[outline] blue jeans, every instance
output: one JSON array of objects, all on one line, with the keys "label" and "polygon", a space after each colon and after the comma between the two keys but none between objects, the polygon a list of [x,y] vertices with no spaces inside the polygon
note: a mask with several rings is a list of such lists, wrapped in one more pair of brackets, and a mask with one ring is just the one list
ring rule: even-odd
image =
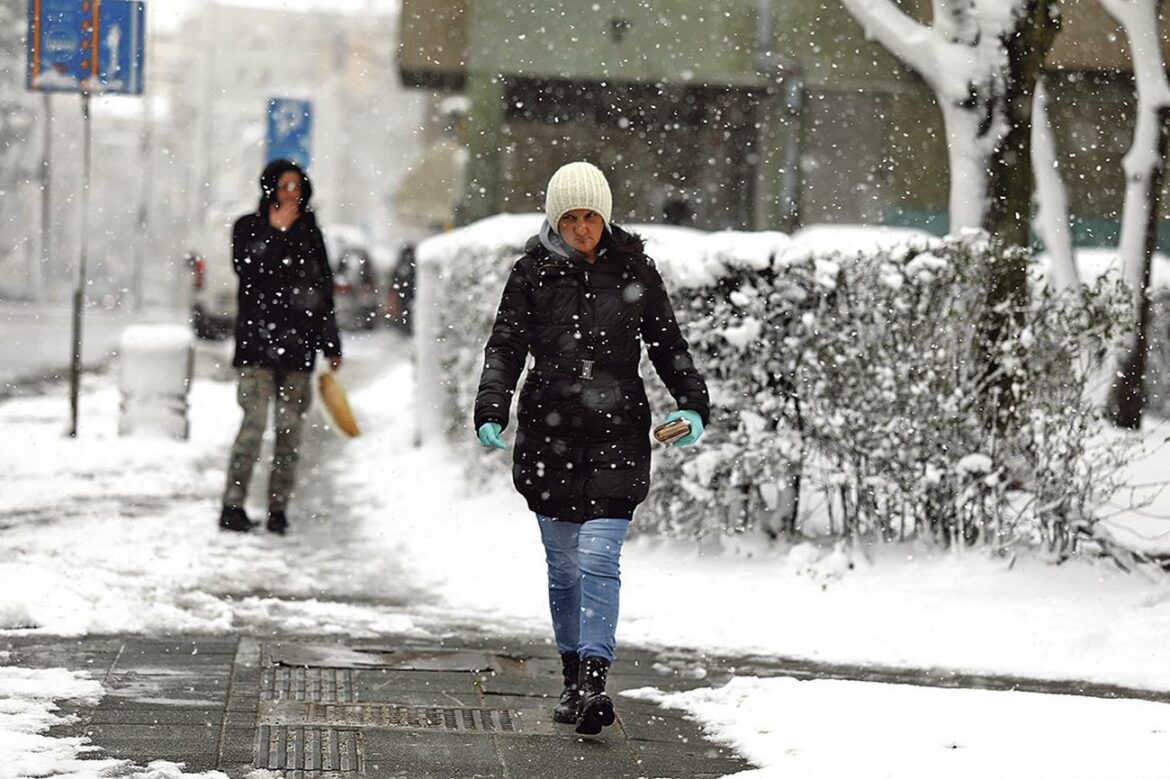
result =
[{"label": "blue jeans", "polygon": [[548,567],[549,602],[558,652],[565,654],[576,652],[581,658],[600,657],[612,663],[616,644],[615,634],[618,617],[620,586],[620,554],[629,524],[629,519],[607,518],[593,519],[580,524],[561,521],[537,514]]}]

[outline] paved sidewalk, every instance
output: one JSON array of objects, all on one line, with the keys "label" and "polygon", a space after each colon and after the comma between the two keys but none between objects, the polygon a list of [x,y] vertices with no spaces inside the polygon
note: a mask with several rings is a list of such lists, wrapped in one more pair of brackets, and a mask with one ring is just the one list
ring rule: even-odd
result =
[{"label": "paved sidewalk", "polygon": [[[169,638],[8,639],[0,644],[12,652],[8,664],[88,670],[108,691],[97,707],[68,705],[77,722],[55,730],[53,736],[84,736],[101,749],[91,756],[123,758],[144,766],[154,759],[181,762],[190,772],[218,769],[234,779],[264,767],[290,779],[370,777],[411,779],[481,777],[589,777],[721,777],[751,767],[731,751],[705,741],[700,728],[674,711],[615,695],[619,720],[597,737],[578,737],[571,726],[553,724],[550,713],[560,686],[559,661],[551,648],[529,642],[449,645],[407,639],[340,642],[331,640],[185,636]],[[695,661],[624,648],[610,678],[611,692],[647,686],[673,690],[723,682],[728,672],[719,670],[700,681]]]},{"label": "paved sidewalk", "polygon": [[471,777],[616,779],[628,777],[695,779],[732,775],[752,767],[731,750],[708,742],[701,729],[678,712],[621,696],[619,692],[644,686],[670,691],[722,685],[733,675],[783,676],[1076,695],[1170,702],[1169,693],[1109,685],[961,674],[944,670],[861,667],[757,657],[725,658],[623,647],[609,678],[620,718],[598,737],[578,737],[570,726],[553,723],[550,713],[560,686],[559,663],[551,646],[530,639],[462,638],[448,642],[397,637],[351,641],[309,637],[183,636],[175,637],[8,638],[0,641],[8,665],[85,671],[103,683],[107,693],[96,707],[65,703],[62,708],[77,721],[52,732],[55,737],[85,737],[100,750],[89,756],[122,758],[143,766],[154,760],[176,761],[192,772],[217,769],[236,779],[262,767],[288,779],[462,779]]}]

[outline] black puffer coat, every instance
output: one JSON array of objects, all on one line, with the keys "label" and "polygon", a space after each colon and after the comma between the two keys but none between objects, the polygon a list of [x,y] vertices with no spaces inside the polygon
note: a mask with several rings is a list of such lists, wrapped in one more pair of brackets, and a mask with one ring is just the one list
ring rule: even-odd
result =
[{"label": "black puffer coat", "polygon": [[[341,355],[341,345],[334,312],[333,279],[323,238],[309,203],[312,192],[310,180],[291,162],[279,160],[267,165],[261,177],[262,196],[257,211],[243,216],[234,224],[232,240],[234,268],[239,278],[234,365],[306,371],[312,370],[318,349],[331,357]],[[302,174],[301,214],[287,232],[271,227],[268,218],[269,205],[274,201],[278,178],[291,169]]]},{"label": "black puffer coat", "polygon": [[642,240],[613,225],[603,237],[596,262],[590,265],[545,224],[540,236],[531,239],[506,282],[495,324],[485,350],[485,362],[475,406],[475,428],[492,421],[507,426],[512,396],[529,352],[536,360],[520,393],[513,471],[514,484],[534,512],[577,523],[596,518],[630,518],[649,490],[651,413],[638,368],[644,342],[655,369],[681,408],[695,410],[706,424],[710,406],[705,382],[695,367],[673,313],[662,279],[651,261],[644,254]]}]

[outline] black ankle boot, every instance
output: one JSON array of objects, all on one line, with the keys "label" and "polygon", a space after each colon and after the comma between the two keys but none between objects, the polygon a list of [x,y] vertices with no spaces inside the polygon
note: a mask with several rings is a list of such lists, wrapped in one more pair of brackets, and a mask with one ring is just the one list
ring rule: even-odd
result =
[{"label": "black ankle boot", "polygon": [[555,722],[569,724],[575,723],[577,719],[580,699],[579,685],[580,659],[576,652],[561,654],[564,687],[559,700],[553,711],[553,718]]},{"label": "black ankle boot", "polygon": [[605,692],[607,675],[611,662],[599,657],[587,657],[582,660],[579,681],[581,700],[576,730],[578,734],[593,735],[600,733],[603,727],[611,725],[615,719],[614,707],[611,699]]},{"label": "black ankle boot", "polygon": [[222,509],[219,524],[219,529],[240,532],[250,532],[256,523],[251,521],[242,507],[225,505]]}]

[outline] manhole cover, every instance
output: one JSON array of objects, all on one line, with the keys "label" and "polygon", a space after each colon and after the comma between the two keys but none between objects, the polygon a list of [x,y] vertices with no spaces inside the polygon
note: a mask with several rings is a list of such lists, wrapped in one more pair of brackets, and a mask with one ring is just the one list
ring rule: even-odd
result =
[{"label": "manhole cover", "polygon": [[353,670],[343,668],[292,667],[279,666],[262,669],[260,700],[286,700],[305,701],[350,702],[354,701]]},{"label": "manhole cover", "polygon": [[[301,727],[277,727],[263,725],[258,728],[254,767],[275,770],[302,772],[357,772],[361,770],[360,738],[357,731],[323,728]],[[295,779],[294,775],[289,774],[289,779]]]},{"label": "manhole cover", "polygon": [[325,704],[309,703],[303,708],[304,725],[325,727],[392,728],[397,727],[459,731],[494,732],[516,732],[514,713],[504,709],[469,707],[426,707],[391,704],[366,703],[362,704]]},{"label": "manhole cover", "polygon": [[516,733],[521,731],[522,714],[513,710],[483,707],[443,706],[423,706],[380,702],[346,703],[273,701],[259,704],[258,721],[266,726],[274,728],[293,728],[380,729],[406,728],[487,733]]}]

